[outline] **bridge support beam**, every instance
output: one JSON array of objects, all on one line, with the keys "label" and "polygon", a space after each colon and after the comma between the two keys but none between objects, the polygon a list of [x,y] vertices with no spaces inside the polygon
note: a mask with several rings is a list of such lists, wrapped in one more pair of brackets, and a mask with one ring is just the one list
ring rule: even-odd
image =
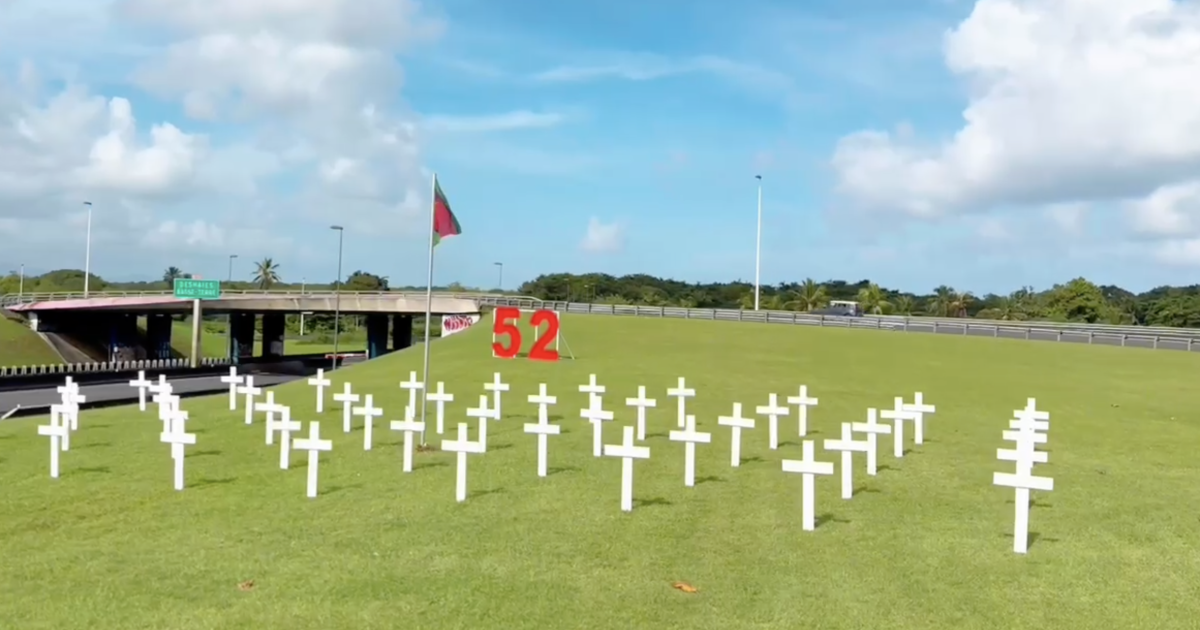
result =
[{"label": "bridge support beam", "polygon": [[285,322],[285,313],[279,312],[263,313],[262,320],[262,353],[265,358],[278,358],[284,356]]},{"label": "bridge support beam", "polygon": [[229,357],[234,364],[240,364],[243,360],[252,358],[254,353],[254,338],[256,313],[234,312],[229,315]]},{"label": "bridge support beam", "polygon": [[137,316],[133,314],[118,313],[108,315],[109,330],[108,357],[109,362],[122,361],[131,361],[138,360],[137,352],[138,338]]},{"label": "bridge support beam", "polygon": [[172,358],[171,340],[173,324],[170,314],[157,314],[147,314],[146,332],[148,351],[151,359],[168,359]]},{"label": "bridge support beam", "polygon": [[402,350],[412,346],[413,340],[413,315],[396,314],[392,316],[392,351]]},{"label": "bridge support beam", "polygon": [[365,318],[366,322],[367,340],[367,349],[368,359],[373,359],[388,353],[388,333],[389,319],[387,314],[368,314]]}]

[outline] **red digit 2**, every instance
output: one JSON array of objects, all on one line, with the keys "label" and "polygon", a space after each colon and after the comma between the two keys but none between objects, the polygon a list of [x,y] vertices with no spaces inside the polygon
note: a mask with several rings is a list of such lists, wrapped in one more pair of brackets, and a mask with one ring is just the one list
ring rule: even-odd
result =
[{"label": "red digit 2", "polygon": [[497,341],[493,342],[492,347],[494,354],[500,358],[512,358],[518,355],[522,344],[521,334],[514,321],[519,319],[521,314],[518,308],[512,307],[497,307],[494,313],[494,321],[493,334],[498,337],[507,336],[507,344],[503,344]]},{"label": "red digit 2", "polygon": [[554,310],[538,310],[532,316],[530,322],[535,331],[544,323],[547,324],[545,332],[540,334],[534,344],[529,354],[529,359],[548,361],[558,361],[560,357],[558,351],[547,346],[558,337],[560,323],[558,315]]}]

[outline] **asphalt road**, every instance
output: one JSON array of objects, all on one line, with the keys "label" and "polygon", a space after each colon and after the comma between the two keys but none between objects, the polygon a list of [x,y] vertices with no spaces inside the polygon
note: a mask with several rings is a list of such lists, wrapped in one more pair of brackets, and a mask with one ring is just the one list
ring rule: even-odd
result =
[{"label": "asphalt road", "polygon": [[[54,387],[44,389],[0,392],[0,417],[20,405],[22,411],[30,409],[48,409],[50,405],[59,403],[61,397]],[[86,397],[88,406],[94,403],[111,404],[137,401],[138,390],[125,383],[105,383],[107,384],[80,385],[80,393]],[[175,394],[188,395],[207,394],[228,391],[228,386],[219,380],[221,375],[179,378],[170,380]],[[272,386],[303,378],[303,376],[271,374],[255,374],[255,385],[260,386]]]},{"label": "asphalt road", "polygon": [[[1056,342],[1079,343],[1097,345],[1133,347],[1151,349],[1155,348],[1155,341],[1151,335],[1126,337],[1123,341],[1119,334],[1111,333],[1094,333],[1078,330],[1061,330],[1061,339],[1059,330],[1029,330],[1027,337],[1025,329],[1006,329],[992,330],[977,328],[970,328],[949,323],[938,323],[936,330],[933,324],[910,320],[907,330],[899,325],[894,325],[893,330],[900,332],[933,333],[951,335]],[[1189,347],[1187,339],[1182,337],[1159,339],[1157,348],[1188,351]],[[1200,337],[1191,344],[1191,351],[1200,351]],[[860,325],[851,325],[858,329]]]}]

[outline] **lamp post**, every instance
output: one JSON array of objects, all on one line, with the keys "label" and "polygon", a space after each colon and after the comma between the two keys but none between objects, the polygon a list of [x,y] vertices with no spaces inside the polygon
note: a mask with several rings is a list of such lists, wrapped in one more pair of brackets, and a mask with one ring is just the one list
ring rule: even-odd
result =
[{"label": "lamp post", "polygon": [[334,225],[329,228],[338,232],[338,255],[337,276],[335,282],[335,327],[333,341],[333,360],[332,369],[336,370],[338,365],[340,322],[340,292],[342,269],[342,258],[343,252],[344,230],[343,226],[338,225]]},{"label": "lamp post", "polygon": [[19,277],[19,293],[18,297],[19,301],[23,301],[23,289],[25,272],[25,268],[24,263],[20,264]]},{"label": "lamp post", "polygon": [[503,262],[494,262],[493,264],[498,267],[498,290],[503,291]]},{"label": "lamp post", "polygon": [[91,246],[92,218],[92,212],[93,204],[89,201],[82,202],[87,209],[85,252],[84,298],[88,297],[90,285],[90,268]]},{"label": "lamp post", "polygon": [[[300,335],[302,338],[305,334],[305,312],[301,310],[300,315]],[[306,287],[306,278],[302,278],[301,293],[301,297],[303,297],[305,293]]]},{"label": "lamp post", "polygon": [[758,311],[760,307],[760,279],[761,245],[762,219],[762,175],[754,175],[758,182],[757,191],[757,217],[756,240],[755,269],[754,300],[754,310]]},{"label": "lamp post", "polygon": [[234,260],[238,258],[238,254],[229,254],[228,269],[228,282],[231,283],[232,281]]}]

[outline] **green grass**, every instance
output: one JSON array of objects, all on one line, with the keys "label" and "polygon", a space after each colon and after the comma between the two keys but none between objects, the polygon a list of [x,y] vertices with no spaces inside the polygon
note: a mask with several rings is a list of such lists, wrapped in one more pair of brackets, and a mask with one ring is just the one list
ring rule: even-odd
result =
[{"label": "green grass", "polygon": [[[582,316],[565,319],[564,331],[579,360],[554,364],[491,360],[484,326],[437,343],[434,375],[458,396],[450,408],[453,427],[496,369],[511,383],[503,421],[490,428],[490,452],[470,458],[469,500],[455,504],[453,455],[422,452],[412,475],[400,473],[399,437],[377,425],[375,451],[363,452],[360,431],[344,436],[337,410],[326,410],[320,429],[336,446],[320,463],[321,497],[306,500],[304,456],[294,455],[292,471],[277,470],[277,451],[264,446],[261,420],[247,428],[222,396],[186,401],[200,443],[188,450],[186,491],[171,490],[171,462],[156,419],[128,407],[84,412],[60,480],[47,478],[47,446],[31,418],[0,423],[0,478],[5,482],[0,521],[0,628],[38,629],[369,628],[768,628],[1009,629],[1190,628],[1200,616],[1199,483],[1197,460],[1200,356],[1174,352],[836,329]],[[939,411],[927,420],[927,443],[897,462],[884,438],[880,475],[868,479],[856,460],[856,483],[866,489],[849,501],[839,499],[837,477],[818,479],[816,507],[824,522],[814,533],[800,529],[800,477],[780,472],[780,458],[800,456],[793,421],[784,424],[782,450],[768,451],[765,426],[743,435],[743,466],[729,467],[729,432],[715,423],[734,401],[764,405],[768,392],[789,393],[802,382],[822,401],[809,417],[817,439],[834,437],[840,422],[864,419],[867,406],[890,406],[892,396],[922,390]],[[1051,462],[1037,471],[1055,478],[1055,492],[1037,494],[1030,527],[1038,536],[1027,557],[1012,554],[1013,492],[991,486],[992,472],[1012,469],[994,458],[1008,420],[1030,395],[1052,413]],[[608,389],[605,405],[618,411],[618,426],[632,422],[623,400],[643,384],[660,402],[650,417],[652,459],[635,464],[635,511],[619,512],[620,461],[591,458],[591,428],[577,417],[586,400],[576,389],[593,371]],[[690,406],[714,443],[699,448],[697,475],[713,480],[690,489],[682,486],[683,448],[661,436],[674,425],[673,403],[663,391],[682,374],[700,392]],[[421,362],[416,351],[340,371],[397,419],[406,398],[396,383]],[[541,381],[557,396],[565,434],[550,439],[551,477],[535,477],[535,439],[520,430],[535,409],[523,401]],[[312,389],[297,383],[276,390],[298,421],[314,419]],[[672,590],[675,579],[692,583],[699,594]],[[609,424],[605,443],[616,442],[621,431]],[[250,593],[236,589],[243,580],[255,580]]]},{"label": "green grass", "polygon": [[22,323],[0,317],[0,365],[8,366],[41,365],[57,364],[62,363],[61,359],[53,349],[34,332]]},{"label": "green grass", "polygon": [[[201,355],[208,358],[222,358],[228,356],[228,339],[226,331],[216,331],[211,329],[202,330],[201,339]],[[333,343],[314,343],[307,339],[297,338],[286,338],[285,343],[285,355],[329,353],[333,350]],[[172,348],[182,356],[186,357],[191,356],[191,336],[192,328],[190,322],[174,322],[171,341]],[[339,341],[339,352],[361,352],[366,350],[366,338],[353,336]],[[261,338],[255,342],[255,354],[260,356],[262,349]]]}]

